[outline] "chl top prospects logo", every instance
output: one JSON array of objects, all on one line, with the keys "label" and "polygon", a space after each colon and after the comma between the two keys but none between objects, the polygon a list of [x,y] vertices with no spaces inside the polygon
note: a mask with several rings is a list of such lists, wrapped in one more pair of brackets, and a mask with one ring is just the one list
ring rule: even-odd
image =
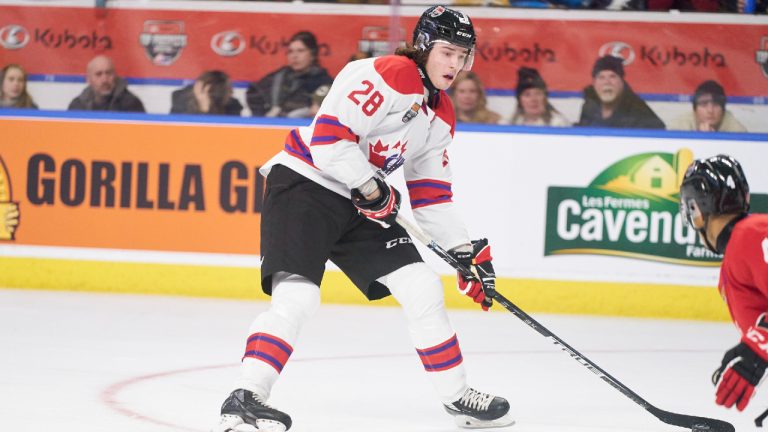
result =
[{"label": "chl top prospects logo", "polygon": [[760,67],[764,76],[768,79],[768,36],[761,37],[760,49],[757,50],[755,55],[756,61]]},{"label": "chl top prospects logo", "polygon": [[12,192],[9,174],[1,157],[0,159],[0,241],[7,240],[14,240],[16,229],[18,228],[20,216],[18,202],[12,201]]},{"label": "chl top prospects logo", "polygon": [[582,254],[612,255],[679,264],[703,266],[718,266],[721,256],[710,252],[701,244],[696,231],[685,224],[679,213],[679,187],[686,169],[693,160],[693,153],[687,149],[681,149],[676,154],[664,153],[647,153],[631,156],[615,163],[603,171],[586,187],[564,187],[552,186],[548,188],[545,248],[545,255]]},{"label": "chl top prospects logo", "polygon": [[143,46],[148,57],[155,65],[164,66],[168,66],[174,63],[180,55],[182,50],[187,44],[187,36],[184,32],[184,21],[176,21],[148,20],[144,22],[143,32],[140,35],[140,44]]}]

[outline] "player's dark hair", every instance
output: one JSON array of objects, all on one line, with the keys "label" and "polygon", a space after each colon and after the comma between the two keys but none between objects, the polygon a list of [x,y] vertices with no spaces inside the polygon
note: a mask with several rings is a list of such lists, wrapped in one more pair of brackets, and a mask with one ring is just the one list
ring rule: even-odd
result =
[{"label": "player's dark hair", "polygon": [[395,50],[395,55],[404,56],[414,61],[418,65],[425,68],[430,50],[420,50],[416,48],[411,44],[408,44],[404,47],[400,47]]}]

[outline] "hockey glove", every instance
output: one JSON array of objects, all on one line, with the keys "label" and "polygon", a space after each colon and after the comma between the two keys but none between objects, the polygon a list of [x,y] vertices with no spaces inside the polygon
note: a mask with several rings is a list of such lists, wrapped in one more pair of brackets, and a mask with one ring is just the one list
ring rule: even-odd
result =
[{"label": "hockey glove", "polygon": [[725,353],[721,365],[714,373],[712,379],[717,388],[716,393],[716,403],[730,409],[735,403],[737,409],[741,412],[745,409],[754,393],[755,388],[761,380],[768,365],[768,321],[763,313],[758,319],[755,325],[749,328],[739,344]]},{"label": "hockey glove", "polygon": [[353,189],[351,199],[360,214],[370,220],[380,224],[385,228],[389,228],[391,225],[395,224],[395,220],[400,207],[401,199],[401,195],[396,189],[377,177],[373,177],[380,192],[379,197],[369,200],[366,199],[364,194],[358,189]]},{"label": "hockey glove", "polygon": [[461,251],[453,250],[449,252],[458,262],[471,270],[474,276],[470,278],[465,277],[460,271],[457,275],[458,290],[463,294],[473,299],[475,303],[479,303],[484,311],[488,311],[492,304],[492,299],[486,296],[486,292],[495,291],[495,272],[491,262],[492,258],[489,245],[487,239],[480,239],[472,242],[472,251]]}]

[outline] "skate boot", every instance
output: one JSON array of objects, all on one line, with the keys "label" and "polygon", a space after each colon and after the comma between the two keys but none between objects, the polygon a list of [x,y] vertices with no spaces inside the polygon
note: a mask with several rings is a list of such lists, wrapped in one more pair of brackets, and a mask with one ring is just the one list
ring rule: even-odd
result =
[{"label": "skate boot", "polygon": [[292,422],[290,416],[268,405],[257,395],[247,390],[239,389],[232,392],[224,402],[221,409],[221,418],[219,424],[213,428],[211,432],[244,432],[258,430],[278,432],[284,432],[290,429]]},{"label": "skate boot", "polygon": [[506,399],[488,394],[479,392],[469,387],[460,398],[452,403],[443,405],[448,413],[454,416],[456,425],[463,428],[484,428],[501,427],[513,425],[514,421],[509,414],[510,405]]}]

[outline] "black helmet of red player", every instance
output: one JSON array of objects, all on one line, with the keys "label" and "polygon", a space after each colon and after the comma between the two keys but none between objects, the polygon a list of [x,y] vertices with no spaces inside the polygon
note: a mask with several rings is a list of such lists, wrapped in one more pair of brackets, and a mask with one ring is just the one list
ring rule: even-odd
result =
[{"label": "black helmet of red player", "polygon": [[[735,214],[740,214],[748,212],[750,199],[749,188],[744,172],[739,162],[730,156],[721,154],[713,157],[695,160],[688,168],[684,176],[680,189],[680,211],[683,219],[692,227],[704,235],[710,215]],[[706,240],[707,245],[711,250],[715,249]]]},{"label": "black helmet of red player", "polygon": [[435,42],[443,42],[468,49],[468,54],[463,69],[470,70],[474,59],[476,38],[474,27],[469,17],[462,12],[444,6],[438,5],[429,8],[422,14],[413,32],[413,46],[420,50],[430,50]]}]

